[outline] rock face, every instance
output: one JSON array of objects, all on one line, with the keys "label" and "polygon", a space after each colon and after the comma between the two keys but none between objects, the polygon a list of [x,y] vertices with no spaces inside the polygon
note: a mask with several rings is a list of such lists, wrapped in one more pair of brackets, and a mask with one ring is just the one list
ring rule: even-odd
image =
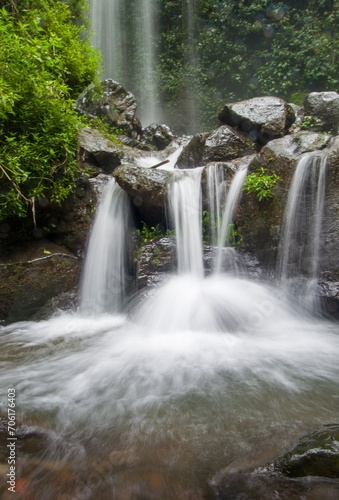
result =
[{"label": "rock face", "polygon": [[[21,255],[22,261],[0,264],[0,318],[2,322],[12,322],[30,319],[51,299],[61,294],[68,292],[74,292],[77,286],[79,277],[79,268],[78,259],[60,247],[58,254],[54,245],[53,252],[49,255],[31,260],[24,261],[25,256]],[[48,241],[45,246],[48,248]]]},{"label": "rock face", "polygon": [[140,167],[132,165],[123,165],[114,170],[114,176],[121,188],[125,190],[130,196],[136,211],[140,219],[148,224],[156,224],[165,220],[165,211],[167,187],[172,178],[172,174],[164,170]]},{"label": "rock face", "polygon": [[78,98],[75,105],[76,110],[88,117],[101,117],[113,127],[121,129],[136,138],[141,132],[141,125],[139,121],[135,116],[137,105],[136,99],[132,93],[125,90],[121,84],[111,79],[107,79],[101,83],[101,88],[98,89],[91,84]]},{"label": "rock face", "polygon": [[305,115],[310,116],[320,121],[319,129],[336,134],[339,134],[339,94],[336,92],[313,92],[308,94],[304,102],[304,107]]},{"label": "rock face", "polygon": [[218,118],[221,123],[238,128],[248,134],[250,139],[265,144],[273,139],[284,135],[295,120],[295,115],[292,107],[281,99],[276,97],[265,96],[235,103],[226,104],[220,113]]},{"label": "rock face", "polygon": [[178,168],[193,168],[203,166],[210,162],[225,162],[253,153],[255,150],[254,145],[248,140],[244,134],[226,125],[224,125],[208,134],[196,134],[184,149],[178,159],[177,164]]},{"label": "rock face", "polygon": [[86,165],[88,163],[96,166],[106,173],[112,173],[115,167],[121,164],[121,160],[124,156],[122,150],[118,148],[110,141],[100,134],[97,130],[86,127],[79,132],[78,141],[79,139],[79,160],[82,165]]},{"label": "rock face", "polygon": [[259,168],[264,168],[268,174],[277,174],[280,179],[273,189],[273,195],[271,199],[259,201],[255,193],[243,193],[242,200],[236,218],[236,223],[245,248],[255,254],[261,263],[268,267],[275,266],[277,251],[279,243],[284,212],[287,200],[288,192],[295,168],[302,154],[322,149],[330,143],[330,136],[311,132],[299,132],[269,142],[251,162],[249,168],[249,173],[256,172]]}]

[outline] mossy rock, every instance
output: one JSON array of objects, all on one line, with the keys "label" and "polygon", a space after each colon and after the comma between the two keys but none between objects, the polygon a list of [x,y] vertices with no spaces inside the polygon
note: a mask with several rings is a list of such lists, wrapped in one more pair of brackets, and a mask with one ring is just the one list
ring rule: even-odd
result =
[{"label": "mossy rock", "polygon": [[290,452],[277,461],[276,468],[286,476],[294,478],[299,477],[314,476],[339,479],[339,424],[326,425],[326,426],[310,435],[303,438],[296,447]]}]

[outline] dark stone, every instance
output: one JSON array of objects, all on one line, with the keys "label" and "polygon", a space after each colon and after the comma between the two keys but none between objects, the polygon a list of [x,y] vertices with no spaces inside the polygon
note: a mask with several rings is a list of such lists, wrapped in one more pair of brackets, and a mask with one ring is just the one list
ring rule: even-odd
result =
[{"label": "dark stone", "polygon": [[176,249],[175,238],[169,237],[164,237],[157,240],[144,244],[139,251],[137,278],[137,285],[139,289],[157,285],[163,281],[168,274],[176,270]]},{"label": "dark stone", "polygon": [[250,139],[265,144],[275,138],[283,136],[288,130],[295,120],[295,115],[292,107],[280,98],[268,96],[263,97],[258,97],[244,101],[226,104],[218,116],[220,123],[228,125],[238,128],[247,134]]},{"label": "dark stone", "polygon": [[204,150],[206,140],[209,135],[208,133],[199,133],[194,136],[183,149],[178,159],[177,163],[177,167],[181,169],[188,168],[193,168],[198,167],[202,165],[202,161]]},{"label": "dark stone", "polygon": [[339,94],[336,92],[312,92],[304,99],[304,110],[306,116],[310,116],[320,121],[319,129],[327,132],[331,132],[335,134],[339,134]]},{"label": "dark stone", "polygon": [[99,167],[106,173],[111,174],[115,167],[121,164],[121,160],[124,155],[120,147],[120,149],[96,130],[86,127],[79,132],[78,141],[79,139],[79,159],[80,167],[84,167],[86,163],[92,164]]},{"label": "dark stone", "polygon": [[132,165],[123,165],[114,170],[114,176],[121,188],[125,190],[130,195],[132,202],[140,220],[144,221],[149,225],[161,223],[165,221],[165,212],[167,188],[172,178],[172,173],[164,170],[140,167]]},{"label": "dark stone", "polygon": [[281,472],[288,477],[298,477],[313,476],[339,479],[339,424],[334,424],[330,425],[326,425],[321,429],[308,436],[305,436],[294,449],[275,462],[275,469]]},{"label": "dark stone", "polygon": [[[51,299],[56,296],[63,293],[76,290],[79,278],[79,268],[78,259],[70,254],[65,250],[60,248],[59,253],[55,253],[55,245],[51,254],[46,256],[24,261],[24,255],[21,262],[16,262],[0,264],[0,317],[1,321],[8,323],[30,319]],[[46,251],[50,252],[47,241],[46,247]]]},{"label": "dark stone", "polygon": [[140,139],[141,143],[144,143],[153,146],[158,150],[163,150],[176,138],[174,134],[168,126],[163,124],[162,125],[156,124],[150,124],[147,128],[143,129]]},{"label": "dark stone", "polygon": [[228,126],[224,125],[215,130],[210,133],[200,134],[194,136],[179,156],[177,164],[178,168],[193,168],[203,166],[211,162],[226,162],[255,152],[255,148],[252,142],[248,140],[246,136],[240,132]]}]

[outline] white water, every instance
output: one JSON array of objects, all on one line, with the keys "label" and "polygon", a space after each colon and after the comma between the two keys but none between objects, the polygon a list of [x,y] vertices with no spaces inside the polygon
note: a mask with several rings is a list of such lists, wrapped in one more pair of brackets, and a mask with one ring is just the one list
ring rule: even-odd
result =
[{"label": "white water", "polygon": [[92,29],[94,33],[92,44],[102,52],[104,65],[103,78],[112,78],[122,84],[128,91],[132,91],[136,96],[139,104],[138,114],[144,128],[152,122],[162,123],[162,117],[155,67],[157,57],[154,40],[157,22],[156,15],[155,0],[138,0],[135,8],[131,3],[124,0],[91,0],[91,7],[90,12]]},{"label": "white water", "polygon": [[221,227],[218,239],[218,251],[215,269],[216,274],[221,272],[222,258],[222,250],[224,246],[229,246],[231,242],[231,238],[229,235],[230,226],[234,219],[234,215],[239,203],[242,193],[243,185],[247,174],[248,166],[241,166],[234,176],[227,196]]},{"label": "white water", "polygon": [[103,193],[101,202],[98,207],[87,251],[81,284],[81,294],[80,309],[85,314],[122,313],[126,286],[126,272],[128,252],[128,239],[131,228],[131,222],[130,205],[127,194],[121,189],[113,178],[107,185]]},{"label": "white water", "polygon": [[223,167],[216,163],[208,166],[206,175],[207,179],[207,187],[208,203],[210,222],[210,240],[212,245],[216,245],[218,241],[222,220],[222,209],[225,204],[227,189],[227,185],[225,177],[225,172]]},{"label": "white water", "polygon": [[177,244],[177,250],[178,270],[179,274],[184,274],[188,273],[200,277],[204,276],[202,253],[202,242],[201,238],[202,228],[201,187],[201,176],[203,168],[196,168],[191,170],[181,170],[175,171],[173,180],[169,187],[168,193],[169,209],[174,226]]},{"label": "white water", "polygon": [[319,262],[319,254],[324,203],[325,197],[326,163],[326,155],[305,154],[300,160],[296,168],[290,188],[285,212],[278,259],[278,274],[280,278],[286,295],[291,295],[302,303],[308,308],[316,308],[315,296]]}]

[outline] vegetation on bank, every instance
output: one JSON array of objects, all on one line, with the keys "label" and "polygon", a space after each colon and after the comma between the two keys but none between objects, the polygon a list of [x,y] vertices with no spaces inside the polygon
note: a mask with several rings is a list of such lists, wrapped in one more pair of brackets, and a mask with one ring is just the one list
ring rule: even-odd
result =
[{"label": "vegetation on bank", "polygon": [[85,38],[86,26],[80,22],[85,6],[84,2],[74,1],[68,5],[61,1],[35,0],[0,1],[0,37],[1,41],[0,62],[0,221],[12,216],[26,216],[31,209],[34,219],[36,206],[40,203],[52,202],[61,203],[73,189],[77,171],[76,155],[77,145],[77,132],[81,124],[81,119],[73,109],[74,100],[87,85],[97,78],[100,57]]}]

